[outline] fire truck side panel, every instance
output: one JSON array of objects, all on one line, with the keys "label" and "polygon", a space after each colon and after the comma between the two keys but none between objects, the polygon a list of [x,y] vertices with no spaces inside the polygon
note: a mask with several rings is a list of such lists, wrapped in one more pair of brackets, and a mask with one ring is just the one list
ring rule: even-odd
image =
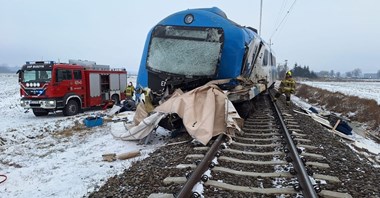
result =
[{"label": "fire truck side panel", "polygon": [[102,103],[101,90],[101,77],[99,73],[89,73],[89,83],[87,83],[89,86],[88,102],[89,106],[94,106],[98,105]]},{"label": "fire truck side panel", "polygon": [[126,90],[127,82],[127,75],[123,74],[121,74],[120,77],[120,91],[123,92],[124,92],[125,88]]},{"label": "fire truck side panel", "polygon": [[110,93],[111,99],[117,103],[118,103],[125,97],[124,92],[126,86],[126,82],[127,78],[125,74],[115,73],[117,74],[110,74]]},{"label": "fire truck side panel", "polygon": [[110,74],[110,90],[113,91],[120,90],[120,74]]},{"label": "fire truck side panel", "polygon": [[100,75],[96,73],[90,73],[89,77],[90,93],[90,97],[99,97],[101,95],[100,88]]}]

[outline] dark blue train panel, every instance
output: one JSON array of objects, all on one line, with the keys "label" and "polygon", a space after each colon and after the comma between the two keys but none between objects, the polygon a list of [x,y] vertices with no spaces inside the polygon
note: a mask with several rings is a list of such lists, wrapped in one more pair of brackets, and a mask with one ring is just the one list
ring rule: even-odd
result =
[{"label": "dark blue train panel", "polygon": [[[166,93],[170,93],[177,88],[184,90],[190,90],[216,79],[232,79],[231,83],[239,76],[256,81],[263,80],[260,78],[267,78],[272,75],[265,74],[269,68],[261,68],[265,50],[268,52],[267,45],[259,38],[254,29],[241,26],[230,20],[226,16],[224,12],[214,6],[213,8],[195,9],[190,9],[172,14],[158,23],[148,34],[140,65],[137,82],[137,87],[149,87],[154,96],[159,97]],[[253,75],[254,72],[259,72],[261,75]],[[234,82],[229,84],[237,85],[240,83]],[[269,78],[264,81],[269,83]],[[252,90],[254,93],[258,90]],[[261,52],[262,56],[258,56]],[[251,99],[251,97],[244,99]]]}]

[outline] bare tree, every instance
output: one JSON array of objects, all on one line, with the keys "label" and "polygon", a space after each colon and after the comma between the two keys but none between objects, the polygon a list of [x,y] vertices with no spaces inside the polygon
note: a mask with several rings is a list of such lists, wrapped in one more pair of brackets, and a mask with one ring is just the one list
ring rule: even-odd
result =
[{"label": "bare tree", "polygon": [[334,70],[331,70],[329,75],[331,76],[329,77],[334,77],[335,75],[335,74]]},{"label": "bare tree", "polygon": [[285,63],[283,65],[279,64],[278,63],[277,70],[279,78],[281,78],[285,77],[285,74],[288,70],[289,69],[287,65],[287,60],[285,60]]},{"label": "bare tree", "polygon": [[330,75],[328,71],[320,71],[318,75],[318,76],[323,77],[328,77]]},{"label": "bare tree", "polygon": [[360,77],[362,73],[361,69],[357,68],[352,71],[353,77]]},{"label": "bare tree", "polygon": [[346,72],[346,77],[352,78],[351,77],[353,76],[352,72]]}]

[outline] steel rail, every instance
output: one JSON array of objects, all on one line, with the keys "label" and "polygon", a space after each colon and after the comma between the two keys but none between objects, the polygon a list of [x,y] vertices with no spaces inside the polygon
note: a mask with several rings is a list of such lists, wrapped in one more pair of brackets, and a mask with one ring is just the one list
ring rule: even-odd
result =
[{"label": "steel rail", "polygon": [[219,148],[225,137],[225,135],[224,134],[220,134],[212,145],[210,149],[206,154],[205,156],[190,176],[183,187],[182,187],[180,191],[176,196],[178,198],[187,198],[191,196],[192,194],[192,190],[196,183],[201,180],[201,178],[203,174],[209,167],[209,165],[213,159]]},{"label": "steel rail", "polygon": [[[276,112],[276,115],[279,119],[281,127],[284,133],[285,140],[287,143],[287,147],[288,145],[289,152],[293,161],[293,165],[296,171],[296,177],[297,177],[304,197],[311,198],[317,198],[318,196],[312,184],[308,175],[301,159],[298,154],[297,148],[292,140],[288,130],[287,131],[286,125],[281,115],[282,115],[280,110],[277,106],[275,102],[272,102],[271,103],[274,108]],[[269,98],[273,101],[273,96],[269,93]]]}]

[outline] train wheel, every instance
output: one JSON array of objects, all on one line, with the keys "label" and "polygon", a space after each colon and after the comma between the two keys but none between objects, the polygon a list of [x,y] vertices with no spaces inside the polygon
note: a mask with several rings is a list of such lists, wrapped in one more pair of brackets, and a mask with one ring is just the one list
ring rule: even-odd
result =
[{"label": "train wheel", "polygon": [[49,112],[47,110],[43,109],[32,109],[35,116],[44,116],[48,115]]},{"label": "train wheel", "polygon": [[77,102],[74,100],[69,100],[69,101],[66,105],[63,110],[63,114],[66,116],[70,116],[78,114],[79,110],[79,106]]}]

